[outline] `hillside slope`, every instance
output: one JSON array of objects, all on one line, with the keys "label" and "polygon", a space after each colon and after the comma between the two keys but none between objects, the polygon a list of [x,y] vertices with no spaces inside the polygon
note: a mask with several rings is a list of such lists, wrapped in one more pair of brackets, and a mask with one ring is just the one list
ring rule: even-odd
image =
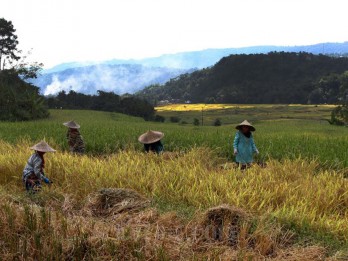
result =
[{"label": "hillside slope", "polygon": [[210,68],[203,69],[189,74],[184,74],[176,78],[171,80],[162,86],[158,85],[149,86],[136,94],[152,102],[163,100],[198,102],[213,103],[307,103],[311,92],[315,89],[315,84],[323,77],[333,73],[342,73],[348,69],[348,58],[337,58],[321,55],[315,55],[307,53],[279,53],[273,52],[268,54],[238,55],[232,55],[221,59],[217,64]]}]

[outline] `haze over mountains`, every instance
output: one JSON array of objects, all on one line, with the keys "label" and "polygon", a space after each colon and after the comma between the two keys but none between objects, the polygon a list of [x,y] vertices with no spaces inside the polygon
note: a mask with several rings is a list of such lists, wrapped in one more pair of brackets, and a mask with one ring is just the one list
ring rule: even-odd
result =
[{"label": "haze over mountains", "polygon": [[135,60],[134,59],[126,60],[116,59],[100,62],[86,62],[82,63],[76,62],[60,64],[48,70],[44,70],[41,76],[31,81],[34,85],[40,87],[42,93],[46,95],[55,94],[62,90],[67,91],[73,90],[77,92],[88,94],[95,94],[97,90],[112,91],[117,94],[134,93],[152,84],[163,84],[169,80],[185,73],[189,73],[195,70],[212,66],[218,62],[221,58],[234,54],[258,54],[272,52],[306,52],[314,54],[325,54],[339,56],[348,54],[348,42],[341,43],[323,43],[306,46],[258,46],[238,48],[214,49],[210,49],[199,51],[185,52],[173,54],[166,54],[158,57],[154,57]]}]

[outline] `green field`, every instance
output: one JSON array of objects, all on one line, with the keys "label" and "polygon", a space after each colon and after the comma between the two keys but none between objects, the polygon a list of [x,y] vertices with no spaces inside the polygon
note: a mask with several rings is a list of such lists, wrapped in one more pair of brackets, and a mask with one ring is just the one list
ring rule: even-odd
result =
[{"label": "green field", "polygon": [[[147,122],[139,118],[131,117],[115,113],[83,111],[50,110],[51,115],[49,119],[31,122],[0,123],[0,139],[14,143],[24,138],[34,142],[44,139],[55,142],[60,150],[67,150],[67,143],[65,138],[66,128],[61,123],[73,119],[82,125],[81,131],[86,143],[87,152],[94,155],[117,152],[121,149],[134,148],[142,151],[142,146],[137,140],[138,136],[150,129],[163,131],[165,135],[163,142],[167,151],[184,151],[193,147],[209,147],[216,151],[218,155],[229,160],[233,160],[232,151],[232,144],[235,132],[234,126],[245,119],[250,120],[255,126],[257,130],[254,134],[256,144],[261,152],[257,160],[265,161],[269,158],[278,159],[294,159],[301,158],[319,161],[323,165],[336,168],[343,168],[348,167],[348,128],[333,126],[326,121],[330,116],[330,106],[302,106],[303,111],[301,113],[301,106],[281,106],[260,105],[242,110],[243,106],[238,107],[238,114],[231,115],[231,109],[205,112],[211,120],[218,116],[225,123],[229,117],[231,124],[224,124],[219,127],[209,126],[193,126],[192,124],[162,123]],[[200,111],[180,112],[189,120],[199,116]],[[157,112],[163,116],[178,115],[178,112]]]},{"label": "green field", "polygon": [[[86,111],[52,110],[50,118],[31,122],[0,122],[0,195],[3,199],[0,205],[0,232],[0,260],[26,259],[77,260],[219,260],[224,256],[223,260],[324,260],[341,260],[348,257],[348,183],[346,178],[348,163],[348,128],[329,125],[330,110],[328,106],[282,106],[259,105],[255,106],[239,106],[238,113],[231,116],[231,108],[206,111],[206,117],[212,112],[211,120],[217,117],[222,118],[223,126],[195,126],[191,124],[146,122],[142,119],[115,113]],[[137,212],[129,212],[103,217],[91,215],[91,204],[96,202],[94,198],[101,188],[125,188],[135,190],[151,200],[150,208]],[[254,138],[260,152],[259,160],[268,162],[266,168],[255,167],[243,172],[221,163],[232,162],[232,145],[236,125],[245,119],[252,121],[257,130]],[[31,152],[29,147],[43,138],[58,152],[46,155],[46,172],[54,182],[52,186],[45,186],[39,194],[31,196],[25,194],[21,179],[21,172]],[[232,246],[226,241],[216,242],[210,238],[206,218],[211,208],[227,205],[235,207],[249,216],[240,226],[237,244]],[[81,132],[87,145],[87,156],[72,155],[67,151],[66,128],[62,123],[74,119],[81,125]],[[149,129],[164,131],[165,135],[163,142],[167,153],[162,156],[144,154],[142,146],[137,140],[138,136]],[[181,112],[189,121],[201,114],[200,110]],[[176,116],[177,111],[158,111],[165,117]],[[232,124],[227,124],[229,116]]]}]

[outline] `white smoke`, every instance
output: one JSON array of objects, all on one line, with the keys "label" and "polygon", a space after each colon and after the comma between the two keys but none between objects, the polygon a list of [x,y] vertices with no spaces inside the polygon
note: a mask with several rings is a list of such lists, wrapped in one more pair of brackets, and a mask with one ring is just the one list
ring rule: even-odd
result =
[{"label": "white smoke", "polygon": [[69,78],[63,82],[59,81],[58,76],[59,75],[53,75],[52,81],[51,84],[48,85],[44,91],[44,95],[52,95],[56,94],[61,91],[65,91],[67,92],[71,90],[73,85],[74,87],[78,85],[78,81],[73,77]]},{"label": "white smoke", "polygon": [[60,73],[54,74],[50,83],[44,89],[44,95],[54,95],[61,91],[69,92],[71,90],[82,93],[89,94],[96,94],[97,90],[100,90],[110,92],[115,92],[116,94],[133,93],[151,84],[158,83],[164,83],[164,81],[169,80],[168,75],[177,76],[184,71],[162,68],[153,68],[137,65],[130,66],[130,65],[107,66],[101,65],[92,67],[78,68],[74,71],[70,72],[68,76]]}]

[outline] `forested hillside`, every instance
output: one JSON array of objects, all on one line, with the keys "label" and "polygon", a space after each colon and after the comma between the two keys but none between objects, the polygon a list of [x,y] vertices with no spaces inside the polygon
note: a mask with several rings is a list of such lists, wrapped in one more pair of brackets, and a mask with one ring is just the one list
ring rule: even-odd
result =
[{"label": "forested hillside", "polygon": [[106,92],[98,90],[96,95],[88,95],[71,91],[67,93],[64,91],[59,92],[57,96],[51,96],[47,97],[47,100],[49,108],[54,109],[60,108],[63,109],[84,109],[102,111],[117,112],[126,114],[134,116],[142,117],[146,120],[152,119],[154,114],[154,109],[153,105],[142,99],[137,98],[132,95],[126,95],[120,96],[112,92]]},{"label": "forested hillside", "polygon": [[[148,100],[155,103],[162,100],[166,100],[180,102],[189,101],[194,102],[217,103],[304,103],[329,102],[334,103],[339,100],[340,90],[340,86],[336,86],[334,91],[330,92],[330,86],[328,92],[323,93],[320,88],[323,88],[320,84],[322,79],[326,79],[331,75],[338,75],[343,73],[348,70],[348,58],[340,57],[332,57],[321,55],[315,55],[307,53],[298,53],[272,52],[267,54],[233,55],[223,58],[216,64],[212,67],[203,69],[189,74],[184,74],[171,80],[164,85],[152,85],[139,92],[138,95],[144,97]],[[319,97],[321,93],[323,97]]]},{"label": "forested hillside", "polygon": [[39,88],[25,82],[19,77],[17,72],[13,70],[0,70],[0,120],[19,121],[37,119],[48,117],[49,113],[48,114],[47,106],[45,100],[43,96],[39,94]]}]

